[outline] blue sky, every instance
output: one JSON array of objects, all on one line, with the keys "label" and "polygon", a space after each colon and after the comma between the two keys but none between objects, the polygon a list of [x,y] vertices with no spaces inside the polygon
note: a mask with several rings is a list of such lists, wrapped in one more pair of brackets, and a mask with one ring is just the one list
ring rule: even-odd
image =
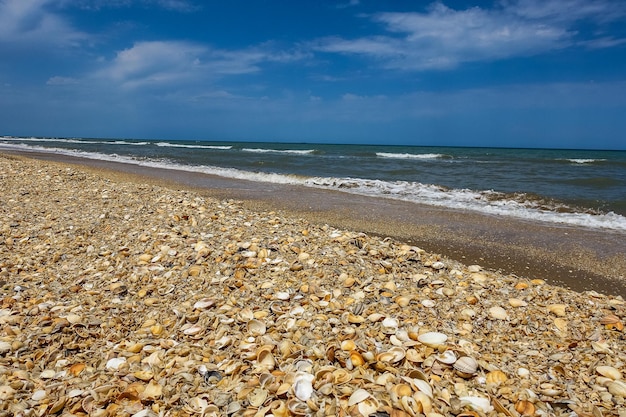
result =
[{"label": "blue sky", "polygon": [[595,0],[402,1],[346,0],[337,1],[71,0],[0,0],[0,134],[48,136],[398,144],[626,149],[626,0]]}]

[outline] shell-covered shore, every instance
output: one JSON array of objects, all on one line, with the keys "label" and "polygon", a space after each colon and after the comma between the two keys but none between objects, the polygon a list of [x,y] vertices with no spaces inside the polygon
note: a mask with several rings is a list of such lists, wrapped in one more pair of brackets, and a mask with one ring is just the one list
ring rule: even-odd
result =
[{"label": "shell-covered shore", "polygon": [[626,416],[626,302],[619,297],[590,292],[578,293],[537,280],[491,272],[476,265],[466,266],[394,240],[315,224],[280,213],[251,211],[238,202],[213,200],[196,192],[125,180],[79,167],[0,155],[0,416],[304,416]]}]

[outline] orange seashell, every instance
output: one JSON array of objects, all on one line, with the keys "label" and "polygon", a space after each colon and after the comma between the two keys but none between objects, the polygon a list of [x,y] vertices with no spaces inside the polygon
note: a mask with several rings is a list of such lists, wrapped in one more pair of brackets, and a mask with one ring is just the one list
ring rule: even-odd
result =
[{"label": "orange seashell", "polygon": [[535,406],[531,402],[524,400],[522,400],[517,402],[515,406],[515,410],[521,414],[523,416],[531,416],[535,414]]},{"label": "orange seashell", "polygon": [[350,359],[352,363],[353,366],[361,366],[365,364],[365,361],[363,357],[360,353],[356,351],[352,351],[351,353],[350,351]]},{"label": "orange seashell", "polygon": [[486,375],[486,380],[487,384],[500,384],[506,381],[508,378],[505,373],[499,370],[495,370],[490,372]]},{"label": "orange seashell", "polygon": [[87,366],[83,363],[78,363],[73,365],[69,368],[69,372],[74,376],[78,376],[85,368]]},{"label": "orange seashell", "polygon": [[604,316],[600,321],[600,323],[605,326],[606,329],[611,330],[623,331],[624,327],[624,325],[620,318],[615,315],[611,315]]},{"label": "orange seashell", "polygon": [[519,282],[515,285],[515,289],[516,289],[520,290],[525,289],[529,287],[528,283],[524,282]]}]

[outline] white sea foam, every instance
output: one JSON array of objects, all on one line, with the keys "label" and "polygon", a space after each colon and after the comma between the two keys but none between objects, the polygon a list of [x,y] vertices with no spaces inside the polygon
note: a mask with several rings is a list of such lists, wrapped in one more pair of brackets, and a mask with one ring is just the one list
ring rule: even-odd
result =
[{"label": "white sea foam", "polygon": [[376,155],[383,158],[404,159],[436,159],[445,157],[445,155],[441,154],[427,153],[429,154],[422,154],[400,153],[393,153],[377,152]]},{"label": "white sea foam", "polygon": [[242,151],[246,152],[261,153],[278,153],[293,154],[302,155],[311,154],[315,152],[315,150],[294,150],[290,149],[286,150],[273,149],[255,148],[242,148]]},{"label": "white sea foam", "polygon": [[580,159],[573,158],[571,159],[564,159],[567,161],[578,164],[588,164],[598,162],[606,161],[606,159],[584,159],[580,158]]},{"label": "white sea foam", "polygon": [[440,186],[402,181],[387,181],[350,178],[336,178],[320,177],[308,178],[300,176],[246,171],[232,168],[223,168],[211,166],[197,166],[178,164],[166,160],[136,159],[131,157],[15,143],[0,142],[0,148],[30,151],[49,152],[85,158],[132,164],[150,167],[202,173],[237,179],[283,184],[296,184],[382,198],[387,198],[463,210],[471,210],[487,214],[582,227],[610,229],[615,231],[626,232],[626,217],[614,213],[596,214],[577,212],[559,212],[547,210],[529,201],[528,202],[504,198],[493,198],[495,192],[489,191],[478,192],[466,189],[448,189]]},{"label": "white sea foam", "polygon": [[227,150],[232,149],[232,146],[205,145],[196,145],[178,144],[167,142],[158,142],[154,145],[161,147],[187,148],[194,149],[206,149]]},{"label": "white sea foam", "polygon": [[140,142],[120,140],[113,141],[101,140],[72,139],[70,138],[38,138],[34,137],[28,138],[5,137],[1,137],[0,140],[10,141],[15,142],[29,142],[52,143],[86,144],[119,145],[128,145],[141,146],[146,145],[150,142]]}]

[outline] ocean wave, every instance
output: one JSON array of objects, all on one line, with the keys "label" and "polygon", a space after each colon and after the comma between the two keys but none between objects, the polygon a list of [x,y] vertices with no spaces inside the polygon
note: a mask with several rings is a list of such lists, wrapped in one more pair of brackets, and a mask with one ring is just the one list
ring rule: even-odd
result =
[{"label": "ocean wave", "polygon": [[435,159],[446,158],[447,156],[443,154],[437,154],[433,153],[423,154],[399,153],[394,153],[376,152],[376,156],[383,158],[402,159]]},{"label": "ocean wave", "polygon": [[32,137],[28,138],[16,137],[2,137],[0,140],[16,142],[38,142],[59,143],[82,144],[98,144],[103,142],[101,141],[96,141],[77,139],[53,138],[38,138]]},{"label": "ocean wave", "polygon": [[181,144],[177,144],[166,142],[158,142],[154,145],[161,147],[187,148],[194,149],[209,149],[224,150],[228,150],[232,149],[232,146],[205,145],[193,145]]},{"label": "ocean wave", "polygon": [[316,151],[314,149],[306,150],[295,150],[291,149],[287,150],[272,149],[260,148],[242,148],[241,150],[245,152],[260,153],[279,153],[290,154],[303,155],[312,154]]},{"label": "ocean wave", "polygon": [[570,163],[579,164],[591,164],[599,162],[603,162],[607,160],[605,159],[595,159],[575,158],[566,158],[564,159],[559,159],[562,161],[566,161]]},{"label": "ocean wave", "polygon": [[567,206],[525,194],[519,193],[511,195],[488,190],[480,191],[465,189],[452,189],[436,185],[404,181],[387,181],[350,178],[310,177],[259,172],[253,172],[232,168],[198,165],[184,165],[165,160],[147,159],[140,159],[124,156],[15,143],[0,143],[0,149],[18,149],[26,151],[48,152],[85,158],[131,164],[149,167],[210,174],[229,178],[280,184],[288,184],[335,190],[350,193],[374,197],[401,200],[416,203],[463,210],[469,210],[487,214],[582,227],[607,229],[626,233],[626,217],[613,213],[599,213]]}]

